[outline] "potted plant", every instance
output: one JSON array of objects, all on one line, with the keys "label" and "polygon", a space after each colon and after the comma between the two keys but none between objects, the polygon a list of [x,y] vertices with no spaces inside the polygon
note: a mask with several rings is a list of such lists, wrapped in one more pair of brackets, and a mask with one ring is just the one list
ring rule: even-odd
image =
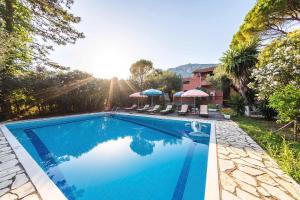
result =
[{"label": "potted plant", "polygon": [[225,119],[230,119],[232,115],[233,116],[237,114],[230,108],[223,108],[221,111],[221,112],[223,115]]}]

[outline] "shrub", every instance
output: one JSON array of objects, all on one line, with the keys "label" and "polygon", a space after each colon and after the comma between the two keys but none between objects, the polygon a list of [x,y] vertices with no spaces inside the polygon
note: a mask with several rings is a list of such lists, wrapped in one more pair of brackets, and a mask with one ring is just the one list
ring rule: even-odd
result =
[{"label": "shrub", "polygon": [[234,95],[236,96],[231,96],[231,98],[229,100],[229,104],[231,108],[235,111],[237,115],[242,116],[244,115],[245,111],[245,102],[244,98],[239,95]]},{"label": "shrub", "polygon": [[222,108],[221,111],[222,114],[234,116],[236,115],[236,113],[233,109],[229,108]]},{"label": "shrub", "polygon": [[208,104],[208,108],[213,109],[218,109],[218,106],[214,104]]},{"label": "shrub", "polygon": [[294,120],[298,120],[299,122],[300,116],[300,88],[297,87],[293,85],[290,84],[285,86],[282,90],[276,91],[274,93],[270,98],[270,106],[276,110],[280,119],[280,121],[284,122],[288,122]]},{"label": "shrub", "polygon": [[262,100],[264,101],[259,101],[258,108],[260,112],[261,112],[265,119],[270,120],[274,119],[274,118],[277,114],[277,113],[274,109],[270,107],[269,102],[266,100]]}]

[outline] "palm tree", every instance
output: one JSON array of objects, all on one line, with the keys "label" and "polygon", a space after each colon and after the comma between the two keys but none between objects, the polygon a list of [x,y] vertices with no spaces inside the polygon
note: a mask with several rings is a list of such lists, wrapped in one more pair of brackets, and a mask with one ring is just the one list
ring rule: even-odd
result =
[{"label": "palm tree", "polygon": [[256,64],[258,60],[257,58],[258,54],[258,43],[257,41],[253,41],[249,43],[244,45],[239,46],[235,49],[230,49],[224,53],[223,57],[221,59],[221,65],[226,73],[232,80],[234,86],[245,100],[247,104],[248,103],[251,102],[249,94],[250,90],[248,86],[248,85],[251,81],[251,75],[252,71]]}]

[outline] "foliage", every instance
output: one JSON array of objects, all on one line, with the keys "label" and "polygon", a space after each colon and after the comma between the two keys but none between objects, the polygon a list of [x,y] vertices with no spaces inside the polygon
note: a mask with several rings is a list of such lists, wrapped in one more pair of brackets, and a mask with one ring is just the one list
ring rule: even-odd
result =
[{"label": "foliage", "polygon": [[290,33],[285,37],[274,40],[273,42],[263,49],[259,56],[258,68],[254,70],[252,76],[256,81],[249,86],[257,89],[259,98],[263,99],[267,98],[271,95],[276,91],[281,90],[287,85],[290,84],[299,87],[300,85],[300,31],[298,30]]},{"label": "foliage", "polygon": [[173,100],[173,94],[181,89],[182,85],[182,77],[170,71],[163,71],[159,73],[154,72],[156,71],[155,69],[153,74],[152,72],[150,75],[148,75],[145,81],[145,86],[148,88],[157,88],[161,90],[168,95],[171,101]]},{"label": "foliage", "polygon": [[70,11],[72,5],[74,1],[70,0],[54,1],[43,1],[21,0],[6,0],[8,1],[1,0],[0,3],[0,27],[10,33],[14,33],[16,34],[29,44],[35,59],[39,64],[42,63],[49,62],[46,56],[51,49],[52,51],[52,46],[49,46],[49,43],[43,43],[50,41],[59,45],[64,45],[68,43],[75,43],[78,38],[84,38],[83,34],[75,29],[72,25],[80,22],[80,18],[73,15]]},{"label": "foliage", "polygon": [[[0,119],[9,117],[12,113],[13,108],[11,99],[17,97],[23,87],[22,77],[34,72],[34,67],[49,66],[56,68],[66,69],[50,61],[47,56],[49,51],[53,49],[50,44],[64,45],[68,43],[74,43],[78,38],[83,38],[83,34],[76,30],[72,25],[80,22],[80,18],[73,15],[70,11],[73,0],[51,1],[14,0],[0,0],[0,45],[5,47],[5,52],[1,55],[0,62],[0,88],[0,106],[1,112]],[[28,92],[28,88],[22,91]]]},{"label": "foliage", "polygon": [[285,34],[295,25],[300,21],[299,13],[300,13],[300,0],[258,0],[254,7],[251,9],[245,18],[243,24],[241,25],[239,30],[234,36],[230,46],[234,48],[242,44],[248,43],[254,39],[267,39],[275,37],[279,35]]},{"label": "foliage", "polygon": [[10,117],[24,117],[54,114],[77,113],[87,112],[102,111],[104,107],[123,106],[127,105],[129,101],[128,95],[134,92],[126,81],[115,78],[110,80],[104,79],[97,79],[87,73],[76,70],[74,71],[57,71],[41,70],[38,72],[34,72],[21,76],[19,80],[22,84],[23,88],[14,90],[10,95],[10,104],[12,108],[12,112]]},{"label": "foliage", "polygon": [[208,108],[211,109],[219,109],[219,107],[215,104],[208,104]]},{"label": "foliage", "polygon": [[208,81],[210,83],[216,88],[223,91],[229,88],[232,84],[232,82],[228,75],[226,73],[224,69],[225,68],[221,66],[217,66],[214,70],[214,74],[213,75],[209,75],[206,77],[206,81]]},{"label": "foliage", "polygon": [[159,88],[168,95],[171,101],[172,101],[173,97],[173,94],[181,89],[182,85],[182,80],[181,76],[178,75],[172,72],[168,71],[164,71],[159,77],[158,75],[158,79],[160,83],[160,87]]},{"label": "foliage", "polygon": [[277,114],[277,113],[274,109],[270,107],[268,100],[265,99],[263,100],[258,101],[258,108],[260,112],[261,112],[265,119],[269,120],[273,120],[274,118]]},{"label": "foliage", "polygon": [[300,183],[300,173],[299,175],[300,167],[300,143],[296,142],[291,142],[280,136],[270,132],[281,126],[271,121],[267,121],[263,120],[244,117],[237,117],[232,120],[237,122],[242,129],[246,132],[264,149],[265,149],[270,156],[277,161],[282,170],[294,178],[294,180]]},{"label": "foliage", "polygon": [[[121,106],[121,100],[120,91],[121,93],[120,88],[118,82],[118,78],[115,77],[111,79],[109,88],[109,92],[107,96],[108,97],[107,102],[107,107]],[[128,94],[127,95],[128,97]]]},{"label": "foliage", "polygon": [[244,115],[245,111],[245,102],[244,98],[239,95],[235,95],[230,97],[229,102],[228,102],[231,107],[236,113],[237,115],[242,116]]},{"label": "foliage", "polygon": [[257,48],[258,46],[256,41],[251,41],[251,42],[234,49],[230,49],[226,52],[224,54],[222,58],[221,59],[221,66],[220,66],[227,75],[232,81],[233,84],[237,89],[243,98],[249,103],[253,100],[251,100],[251,95],[248,94],[251,93],[250,88],[249,90],[248,85],[251,80],[251,73],[257,62],[258,49]]},{"label": "foliage", "polygon": [[138,85],[141,90],[145,89],[145,87],[144,83],[147,76],[152,72],[154,68],[153,69],[153,64],[151,61],[143,59],[140,60],[132,64],[130,68],[131,75],[131,79],[134,81],[136,81]]},{"label": "foliage", "polygon": [[[216,88],[221,90],[226,87],[226,85],[229,85],[230,87],[230,81],[231,83],[230,79],[229,79],[225,76],[227,75],[221,76],[208,75],[206,78],[206,82],[207,81],[210,83]],[[229,84],[227,84],[226,80],[227,81],[228,79]]]},{"label": "foliage", "polygon": [[281,90],[275,91],[273,95],[270,96],[270,106],[276,110],[278,111],[278,115],[281,121],[286,122],[288,122],[296,119],[296,120],[300,121],[300,87],[297,87],[293,85],[287,85]]},{"label": "foliage", "polygon": [[233,109],[229,108],[222,108],[221,111],[222,114],[234,116],[237,114]]}]

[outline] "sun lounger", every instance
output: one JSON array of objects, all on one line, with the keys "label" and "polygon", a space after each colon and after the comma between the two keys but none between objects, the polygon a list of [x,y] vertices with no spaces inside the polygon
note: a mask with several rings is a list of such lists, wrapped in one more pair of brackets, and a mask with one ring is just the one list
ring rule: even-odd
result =
[{"label": "sun lounger", "polygon": [[200,111],[199,115],[204,117],[208,117],[208,106],[206,105],[200,105]]},{"label": "sun lounger", "polygon": [[136,106],[138,105],[134,104],[130,107],[124,108],[125,111],[131,111],[136,109],[138,107]]},{"label": "sun lounger", "polygon": [[147,105],[146,105],[142,108],[141,109],[137,109],[138,112],[143,112],[147,110],[149,110],[150,106],[148,103]]},{"label": "sun lounger", "polygon": [[148,109],[147,112],[151,113],[155,113],[156,112],[160,109],[160,105],[155,105],[152,109]]},{"label": "sun lounger", "polygon": [[167,105],[167,107],[165,109],[160,111],[161,114],[168,114],[172,112],[173,112],[173,105]]},{"label": "sun lounger", "polygon": [[181,110],[177,112],[179,116],[180,115],[184,115],[187,114],[188,110],[188,105],[184,104],[186,105],[182,105],[181,108]]}]

